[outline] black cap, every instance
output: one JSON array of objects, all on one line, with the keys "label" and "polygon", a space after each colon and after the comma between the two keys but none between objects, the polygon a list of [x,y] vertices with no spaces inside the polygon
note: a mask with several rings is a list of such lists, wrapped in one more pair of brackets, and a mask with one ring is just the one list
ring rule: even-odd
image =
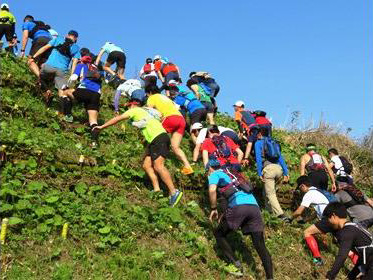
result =
[{"label": "black cap", "polygon": [[303,184],[310,185],[310,181],[308,176],[306,175],[302,175],[304,176],[300,176],[297,180],[297,189],[299,189],[299,187]]},{"label": "black cap", "polygon": [[191,77],[195,74],[197,73],[194,71],[192,72],[190,72],[189,77]]},{"label": "black cap", "polygon": [[70,30],[68,33],[68,35],[71,35],[77,38],[78,36],[78,32],[74,30]]},{"label": "black cap", "polygon": [[146,63],[152,63],[153,62],[152,58],[147,58],[146,61]]}]

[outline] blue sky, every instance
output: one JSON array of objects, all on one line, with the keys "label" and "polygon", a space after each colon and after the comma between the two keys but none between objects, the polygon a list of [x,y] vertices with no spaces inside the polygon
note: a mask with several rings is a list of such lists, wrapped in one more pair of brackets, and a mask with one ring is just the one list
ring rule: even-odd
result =
[{"label": "blue sky", "polygon": [[272,118],[276,126],[284,125],[290,117],[289,112],[300,111],[302,123],[314,119],[317,123],[321,114],[327,122],[346,128],[352,127],[352,137],[361,137],[373,124],[373,97],[372,93],[373,61],[373,17],[371,0],[336,0],[320,1],[291,0],[201,1],[70,1],[50,1],[35,0],[31,1],[7,1],[18,20],[17,33],[21,35],[21,23],[25,15],[29,14],[48,23],[61,34],[66,34],[71,29],[75,29],[80,33],[79,44],[97,53],[105,41],[112,41],[125,49],[127,57],[126,76],[131,77],[142,66],[145,58],[158,54],[166,56],[180,67],[185,82],[189,71],[204,70],[211,72],[221,86],[218,101],[221,110],[233,114],[232,104],[237,100],[244,100],[249,109],[264,109]]}]

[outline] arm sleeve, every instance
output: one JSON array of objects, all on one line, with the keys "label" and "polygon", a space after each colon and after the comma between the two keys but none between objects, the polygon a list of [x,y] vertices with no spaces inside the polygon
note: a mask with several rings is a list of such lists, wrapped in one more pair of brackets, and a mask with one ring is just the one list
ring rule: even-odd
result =
[{"label": "arm sleeve", "polygon": [[279,160],[279,163],[283,170],[284,176],[288,176],[288,169],[283,157],[281,153]]},{"label": "arm sleeve", "polygon": [[339,243],[340,244],[338,254],[331,269],[327,274],[328,279],[335,279],[339,271],[344,264],[349,252],[352,248],[352,244],[354,239],[352,235],[353,234],[348,234],[348,231],[345,231],[341,234],[342,236]]},{"label": "arm sleeve", "polygon": [[116,90],[116,91],[113,102],[114,104],[115,111],[118,112],[119,110],[119,104],[121,93],[121,91],[120,90]]},{"label": "arm sleeve", "polygon": [[257,141],[254,146],[255,151],[255,155],[256,161],[257,172],[259,176],[262,176],[262,145],[261,141]]}]

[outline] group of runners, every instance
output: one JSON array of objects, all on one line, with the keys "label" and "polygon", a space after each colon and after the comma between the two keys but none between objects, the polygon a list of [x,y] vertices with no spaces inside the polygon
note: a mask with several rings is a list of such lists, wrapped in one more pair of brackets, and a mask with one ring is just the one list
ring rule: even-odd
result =
[{"label": "group of runners", "polygon": [[[264,225],[258,201],[253,193],[253,186],[241,171],[255,160],[257,174],[264,184],[265,207],[275,216],[287,224],[297,221],[303,223],[302,215],[306,208],[314,207],[319,221],[304,230],[305,241],[312,254],[314,265],[324,265],[315,236],[330,233],[338,240],[339,251],[335,261],[325,278],[334,280],[348,255],[355,265],[349,276],[353,280],[360,274],[361,279],[373,279],[373,238],[367,229],[373,225],[373,201],[363,194],[353,183],[351,163],[334,148],[329,150],[329,160],[318,153],[315,144],[307,144],[305,154],[301,157],[299,170],[301,175],[297,180],[297,189],[304,194],[300,206],[290,215],[285,214],[277,198],[276,186],[282,179],[285,183],[289,181],[289,171],[278,142],[272,136],[272,123],[263,110],[247,110],[243,101],[234,102],[234,119],[239,127],[237,132],[232,128],[217,125],[215,119],[217,108],[216,100],[220,87],[210,73],[201,71],[191,72],[186,83],[182,83],[180,68],[167,58],[159,55],[146,59],[137,79],[125,79],[126,56],[124,50],[111,42],[106,42],[96,56],[87,48],[80,48],[77,44],[79,36],[77,31],[71,30],[62,38],[50,26],[27,15],[23,22],[22,46],[20,55],[24,56],[28,41],[33,40],[27,60],[48,106],[53,96],[53,86],[57,89],[60,107],[59,112],[65,122],[73,122],[72,107],[74,102],[84,103],[88,116],[93,148],[97,148],[100,131],[123,120],[130,120],[133,126],[139,128],[146,142],[145,155],[142,167],[150,178],[154,192],[161,196],[160,179],[168,189],[170,207],[177,206],[183,195],[183,191],[177,188],[165,163],[171,149],[182,164],[181,173],[187,176],[194,173],[194,167],[201,159],[208,175],[208,192],[211,209],[209,219],[219,221],[214,233],[218,245],[228,261],[225,271],[238,276],[243,274],[242,265],[235,255],[227,238],[229,233],[240,229],[244,235],[250,235],[254,246],[262,262],[267,279],[274,279],[271,256],[265,246]],[[106,81],[114,90],[113,106],[116,116],[101,125],[98,124],[102,83],[106,75]],[[14,17],[10,14],[8,4],[1,4],[0,30],[5,34],[10,46],[14,45]],[[192,161],[189,161],[180,144],[185,134],[189,134],[194,147]],[[100,61],[105,53],[107,57],[105,63]],[[121,106],[121,98],[126,100],[125,106]],[[328,191],[329,177],[332,188]],[[116,63],[116,70],[110,67]]]}]

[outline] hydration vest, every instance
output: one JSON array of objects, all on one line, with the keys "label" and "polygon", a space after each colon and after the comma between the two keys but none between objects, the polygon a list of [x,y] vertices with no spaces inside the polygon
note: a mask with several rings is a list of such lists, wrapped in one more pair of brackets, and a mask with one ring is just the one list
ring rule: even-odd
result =
[{"label": "hydration vest", "polygon": [[307,164],[306,163],[306,167],[307,171],[314,171],[325,170],[325,168],[326,168],[322,158],[321,155],[318,154],[314,152],[308,152],[308,154],[311,158]]},{"label": "hydration vest", "polygon": [[31,21],[36,24],[35,25],[32,29],[33,30],[29,31],[28,37],[32,39],[34,39],[34,36],[37,31],[42,30],[49,32],[48,30],[49,30],[48,28],[43,21]]}]

